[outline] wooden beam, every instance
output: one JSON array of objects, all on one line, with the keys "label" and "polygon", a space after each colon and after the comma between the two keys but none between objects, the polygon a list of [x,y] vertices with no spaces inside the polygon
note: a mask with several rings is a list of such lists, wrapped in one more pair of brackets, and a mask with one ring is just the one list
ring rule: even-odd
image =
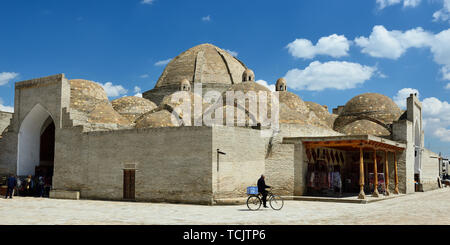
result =
[{"label": "wooden beam", "polygon": [[303,144],[308,147],[324,147],[333,148],[344,147],[355,148],[357,149],[361,147],[366,148],[371,148],[369,149],[375,148],[378,150],[397,151],[401,151],[405,149],[382,142],[366,140],[329,140],[327,141],[304,141]]},{"label": "wooden beam", "polygon": [[378,186],[378,175],[377,168],[376,149],[374,149],[373,153],[374,169],[374,192],[372,194],[373,197],[379,197]]},{"label": "wooden beam", "polygon": [[398,168],[397,164],[398,166],[397,155],[396,157],[397,153],[395,151],[394,153],[394,167],[395,181],[395,185],[394,194],[399,194],[398,183],[399,185],[398,180]]},{"label": "wooden beam", "polygon": [[360,147],[360,173],[359,177],[360,191],[358,198],[359,199],[365,199],[364,186],[364,166],[363,153],[363,149],[364,148]]},{"label": "wooden beam", "polygon": [[386,194],[384,195],[388,196],[390,195],[389,188],[389,176],[388,159],[388,151],[384,151],[385,153],[385,162],[384,160],[385,168],[385,192]]},{"label": "wooden beam", "polygon": [[326,147],[332,148],[335,147],[351,147],[358,148],[358,144],[360,143],[354,142],[355,143],[337,142],[308,142],[304,143],[304,145],[309,148]]}]

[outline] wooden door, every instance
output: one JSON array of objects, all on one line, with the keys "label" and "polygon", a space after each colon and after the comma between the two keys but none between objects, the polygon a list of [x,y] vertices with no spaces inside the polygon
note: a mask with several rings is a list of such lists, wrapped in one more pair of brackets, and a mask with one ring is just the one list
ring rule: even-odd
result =
[{"label": "wooden door", "polygon": [[126,200],[135,200],[135,170],[124,170],[124,177],[123,182],[124,180],[123,193],[123,199]]}]

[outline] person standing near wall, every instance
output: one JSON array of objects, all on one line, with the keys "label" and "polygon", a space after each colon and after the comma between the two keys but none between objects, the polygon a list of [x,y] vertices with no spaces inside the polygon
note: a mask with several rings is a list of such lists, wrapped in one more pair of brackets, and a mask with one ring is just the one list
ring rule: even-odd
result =
[{"label": "person standing near wall", "polygon": [[31,175],[28,175],[28,176],[25,181],[25,192],[27,196],[33,195],[32,194],[32,190],[34,186],[34,183],[32,179]]},{"label": "person standing near wall", "polygon": [[18,176],[16,179],[16,186],[15,191],[16,189],[16,195],[19,196],[21,192],[22,184],[22,182],[20,178]]},{"label": "person standing near wall", "polygon": [[7,190],[5,198],[6,199],[8,198],[8,194],[11,200],[12,198],[13,193],[15,186],[16,188],[16,179],[12,173],[9,178],[7,180]]},{"label": "person standing near wall", "polygon": [[38,191],[39,197],[43,197],[44,195],[44,178],[41,176],[39,176],[38,181]]}]

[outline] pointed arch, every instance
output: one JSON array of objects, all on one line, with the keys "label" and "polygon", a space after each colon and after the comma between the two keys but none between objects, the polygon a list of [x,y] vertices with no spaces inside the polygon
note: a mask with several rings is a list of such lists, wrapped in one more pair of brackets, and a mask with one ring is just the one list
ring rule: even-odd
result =
[{"label": "pointed arch", "polygon": [[40,153],[41,135],[43,131],[44,124],[54,122],[53,118],[49,112],[40,104],[36,104],[30,112],[26,116],[21,123],[18,138],[17,165],[17,175],[21,176],[28,175],[34,175],[36,166],[39,166],[40,162]]}]

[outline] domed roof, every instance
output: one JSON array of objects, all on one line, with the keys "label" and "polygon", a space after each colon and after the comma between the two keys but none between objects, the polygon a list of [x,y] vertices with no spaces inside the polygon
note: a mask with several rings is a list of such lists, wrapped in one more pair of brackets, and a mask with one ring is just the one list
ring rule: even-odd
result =
[{"label": "domed roof", "polygon": [[[237,107],[230,105],[226,105],[222,106],[215,104],[206,111],[205,112],[203,117],[205,121],[203,122],[208,123],[207,119],[211,120],[210,124],[213,125],[241,126],[243,127],[248,126],[257,126],[257,119],[251,114],[242,108],[241,107]],[[218,112],[222,111],[222,120],[215,119],[220,115],[216,115],[216,113],[220,113]]]},{"label": "domed roof", "polygon": [[132,122],[134,122],[139,116],[156,108],[157,108],[157,105],[151,101],[140,97],[132,96],[126,96],[128,97],[123,97],[112,101],[112,105],[113,107],[118,113]]},{"label": "domed roof", "polygon": [[280,103],[279,106],[279,123],[287,124],[291,124],[308,125],[312,124],[307,116],[307,114],[301,113],[298,111],[289,107],[288,105],[284,103]]},{"label": "domed roof", "polygon": [[242,75],[246,68],[243,63],[225,51],[211,44],[201,44],[190,49],[182,53],[178,56],[171,60],[158,80],[155,87],[161,87],[171,85],[175,85],[179,86],[181,80],[185,78],[191,83],[197,82],[208,83],[233,84],[240,83],[242,79]]},{"label": "domed roof", "polygon": [[300,97],[295,94],[291,92],[285,91],[277,91],[276,94],[278,94],[280,104],[282,103],[289,107],[291,109],[295,111],[297,111],[303,114],[309,113],[311,111],[310,110],[307,105]]},{"label": "domed roof", "polygon": [[325,107],[321,105],[314,102],[306,101],[305,102],[305,103],[308,107],[317,117],[322,123],[324,125],[330,128],[333,128],[333,124],[335,119],[336,119],[336,115],[330,114],[328,110],[324,108]]},{"label": "domed roof", "polygon": [[278,91],[274,92],[279,95],[280,114],[279,115],[280,123],[287,123],[291,124],[293,123],[305,125],[324,126],[325,123],[320,120],[309,108],[306,102],[303,101],[300,97],[293,93],[286,91]]},{"label": "domed roof", "polygon": [[[267,105],[266,110],[267,108],[267,113],[266,118],[271,118],[272,98],[272,92],[266,87],[255,82],[251,82],[246,82],[232,85],[228,90],[223,92],[222,95],[224,105],[228,105],[227,98],[230,94],[228,93],[234,93],[234,104],[229,106],[242,106],[247,112],[254,114],[259,119],[259,92],[265,92],[266,96]],[[250,107],[248,98],[249,92],[253,92],[253,95],[255,95],[256,103],[256,108],[257,112],[249,110],[253,107]],[[243,98],[240,98],[238,92],[242,92],[246,101],[244,108],[243,102]]]},{"label": "domed roof", "polygon": [[[203,114],[211,105],[205,102],[202,97],[198,95],[191,92],[185,91],[179,91],[165,96],[158,108],[158,110],[167,110],[171,112],[175,111],[181,119],[186,120],[186,118],[184,118],[182,105],[185,102],[190,104],[191,121],[191,125],[194,125],[194,120],[201,120]],[[200,113],[196,115],[197,112],[195,107],[196,103],[200,103],[202,107]]]},{"label": "domed roof", "polygon": [[136,120],[136,128],[150,128],[171,127],[176,127],[180,126],[179,120],[170,112],[166,110],[159,110],[161,111],[151,112],[147,113],[143,115]]},{"label": "domed roof", "polygon": [[260,91],[271,93],[271,91],[266,87],[262,85],[255,82],[250,82],[246,83],[241,83],[232,85],[227,91],[240,91],[244,93],[251,91],[258,93]]},{"label": "domed roof", "polygon": [[191,83],[190,85],[189,79],[188,81],[185,77],[180,83],[180,91],[191,91]]},{"label": "domed roof", "polygon": [[255,81],[255,75],[253,71],[253,70],[247,68],[243,73],[242,76],[242,82],[251,81]]},{"label": "domed roof", "polygon": [[384,127],[374,122],[367,120],[358,120],[344,126],[340,131],[342,133],[349,135],[366,135],[385,136],[389,136],[390,134],[389,130],[388,130]]},{"label": "domed roof", "polygon": [[98,104],[95,109],[88,114],[88,122],[94,124],[116,124],[122,126],[130,126],[131,122],[127,119],[123,117],[116,111],[113,108],[110,103],[101,103],[103,104]]},{"label": "domed roof", "polygon": [[85,80],[81,79],[74,79],[69,81],[71,89],[71,100],[70,104],[71,108],[81,112],[88,113],[95,109],[97,104],[109,102],[108,98],[106,93],[101,85],[92,81]]},{"label": "domed roof", "polygon": [[366,119],[370,121],[377,122],[381,124],[389,124],[396,120],[400,117],[402,112],[400,108],[388,97],[381,94],[375,93],[367,93],[356,96],[346,103],[342,111],[336,120],[334,124],[334,129],[339,130],[346,125],[355,121],[356,120],[361,120]]},{"label": "domed roof", "polygon": [[[164,97],[159,107],[157,108],[162,109],[166,109],[170,111],[175,110],[176,110],[180,117],[183,118],[182,110],[181,105],[185,102],[189,103],[191,107],[191,115],[194,116],[195,107],[196,103],[201,103],[202,107],[202,109],[201,113],[202,113],[211,106],[209,105],[211,104],[206,103],[201,96],[198,95],[188,91],[178,91],[176,92],[168,95]],[[178,107],[179,111],[177,109]]]},{"label": "domed roof", "polygon": [[285,79],[283,78],[279,78],[276,83],[275,88],[276,86],[276,91],[287,91],[287,83]]}]

